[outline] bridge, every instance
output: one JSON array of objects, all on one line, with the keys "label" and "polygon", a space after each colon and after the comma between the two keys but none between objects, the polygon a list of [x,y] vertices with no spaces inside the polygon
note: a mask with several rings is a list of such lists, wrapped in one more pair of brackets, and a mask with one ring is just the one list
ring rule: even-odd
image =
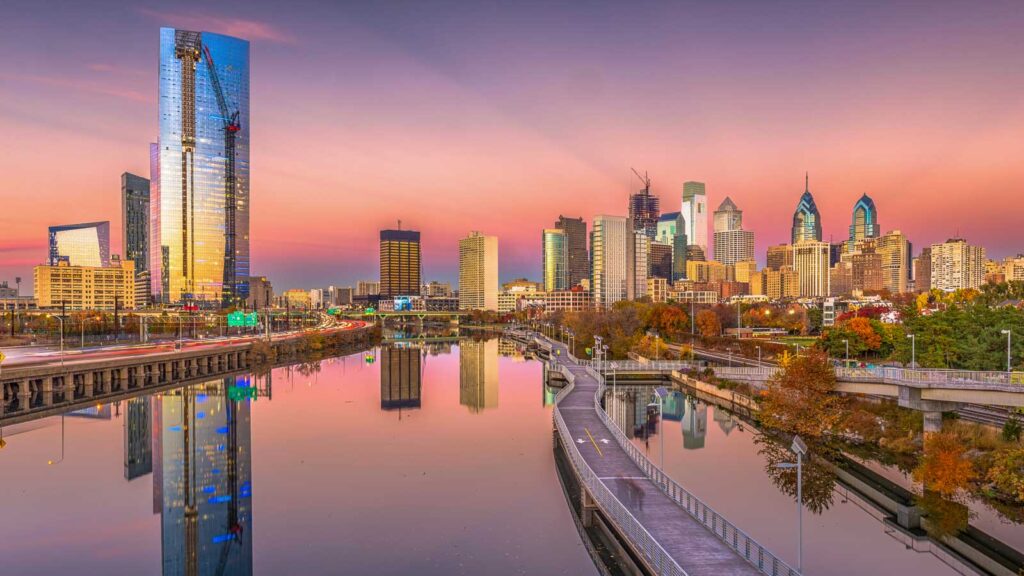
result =
[{"label": "bridge", "polygon": [[561,343],[535,339],[534,343],[549,353],[551,364],[565,377],[566,385],[556,396],[553,417],[559,441],[580,480],[583,491],[584,524],[591,522],[595,513],[600,513],[619,534],[648,574],[681,576],[765,574],[775,576],[798,576],[798,572],[755,541],[673,480],[645,457],[613,423],[601,404],[606,388],[603,378],[591,367],[578,362]]},{"label": "bridge", "polygon": [[[132,346],[77,355],[61,356],[59,360],[51,356],[42,361],[26,361],[0,370],[0,422],[14,423],[66,410],[68,406],[90,405],[142,391],[161,389],[193,380],[231,375],[250,370],[257,361],[253,352],[255,346],[268,346],[277,358],[294,354],[296,343],[310,333],[303,330],[289,333],[273,335],[269,341],[256,337],[229,338],[208,342],[190,343],[179,348],[173,345]],[[317,332],[333,339],[336,346],[369,344],[377,333],[374,326],[360,323],[349,323]]]}]

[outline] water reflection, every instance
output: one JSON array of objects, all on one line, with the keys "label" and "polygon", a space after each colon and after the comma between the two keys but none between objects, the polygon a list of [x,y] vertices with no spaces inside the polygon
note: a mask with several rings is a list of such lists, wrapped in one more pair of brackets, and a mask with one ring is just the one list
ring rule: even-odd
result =
[{"label": "water reflection", "polygon": [[460,343],[460,404],[469,408],[470,412],[476,413],[486,409],[497,408],[499,384],[498,379],[498,342],[495,338],[490,340],[466,340]]},{"label": "water reflection", "polygon": [[422,370],[421,351],[419,347],[406,346],[381,347],[380,354],[380,405],[382,410],[418,409],[421,405],[422,379]]},{"label": "water reflection", "polygon": [[251,466],[250,383],[248,378],[229,378],[191,386],[155,397],[155,413],[159,415],[154,438],[157,473],[154,477],[154,502],[160,501],[162,545],[162,572],[164,576],[207,574],[252,575],[252,518],[251,507],[252,487]]},{"label": "water reflection", "polygon": [[124,431],[124,478],[130,481],[153,472],[152,409],[152,397],[147,397],[130,398],[127,402]]}]

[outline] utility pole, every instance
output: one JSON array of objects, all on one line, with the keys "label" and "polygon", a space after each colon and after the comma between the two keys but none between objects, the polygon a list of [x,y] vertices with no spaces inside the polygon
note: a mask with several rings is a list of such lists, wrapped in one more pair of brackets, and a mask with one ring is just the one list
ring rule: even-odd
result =
[{"label": "utility pole", "polygon": [[117,342],[119,338],[120,334],[119,311],[119,294],[115,293],[114,300],[114,318],[115,338],[115,342]]}]

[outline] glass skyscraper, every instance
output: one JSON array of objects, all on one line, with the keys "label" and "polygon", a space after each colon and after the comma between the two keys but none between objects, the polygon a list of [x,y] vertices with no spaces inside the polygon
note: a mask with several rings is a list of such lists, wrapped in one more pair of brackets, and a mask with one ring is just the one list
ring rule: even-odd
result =
[{"label": "glass skyscraper", "polygon": [[544,290],[548,292],[570,288],[567,275],[568,255],[566,233],[561,229],[544,229],[542,233],[542,257]]},{"label": "glass skyscraper", "polygon": [[878,223],[878,214],[873,200],[864,193],[861,198],[857,201],[854,207],[850,229],[849,243],[848,247],[849,251],[853,251],[857,242],[869,238],[877,238],[880,234],[880,229]]},{"label": "glass skyscraper", "polygon": [[821,218],[812,195],[809,191],[809,182],[805,175],[805,190],[801,197],[793,217],[792,232],[791,236],[793,244],[806,240],[822,241],[822,231]]},{"label": "glass skyscraper", "polygon": [[249,270],[249,42],[218,34],[162,28],[160,32],[159,79],[159,131],[154,172],[151,176],[151,228],[149,253],[152,293],[165,303],[194,299],[213,305],[234,303],[247,297]]},{"label": "glass skyscraper", "polygon": [[136,274],[144,272],[148,269],[149,201],[149,180],[125,171],[121,178],[122,214],[122,255],[125,260],[134,261]]},{"label": "glass skyscraper", "polygon": [[110,244],[109,221],[105,221],[49,227],[49,265],[54,266],[61,260],[67,260],[71,266],[106,267],[110,266]]}]

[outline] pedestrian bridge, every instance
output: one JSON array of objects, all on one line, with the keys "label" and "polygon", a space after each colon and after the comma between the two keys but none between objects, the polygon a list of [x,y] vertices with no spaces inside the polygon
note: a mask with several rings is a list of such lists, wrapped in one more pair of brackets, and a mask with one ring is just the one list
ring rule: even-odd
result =
[{"label": "pedestrian bridge", "polygon": [[606,389],[604,380],[595,369],[572,358],[563,344],[537,339],[533,344],[550,353],[551,369],[561,372],[567,384],[556,396],[553,417],[558,438],[583,487],[584,524],[599,511],[640,561],[645,571],[651,574],[689,576],[716,575],[747,575],[798,576],[798,572],[717,513],[655,466],[613,423],[601,404]]}]

